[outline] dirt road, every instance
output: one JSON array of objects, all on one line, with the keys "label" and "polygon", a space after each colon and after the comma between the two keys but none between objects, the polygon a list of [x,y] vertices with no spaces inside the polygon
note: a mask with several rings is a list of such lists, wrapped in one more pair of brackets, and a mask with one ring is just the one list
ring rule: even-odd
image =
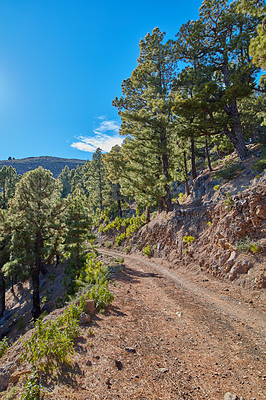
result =
[{"label": "dirt road", "polygon": [[203,400],[223,400],[225,393],[230,392],[245,400],[265,399],[265,349],[264,345],[265,333],[265,312],[262,291],[249,291],[227,282],[221,282],[200,272],[187,271],[182,267],[175,271],[173,266],[161,260],[145,258],[139,255],[125,255],[117,252],[101,249],[100,253],[104,255],[123,256],[126,264],[116,271],[114,279],[116,285],[111,289],[115,294],[115,300],[108,312],[96,316],[92,327],[95,336],[89,338],[85,327],[77,345],[75,355],[79,372],[76,376],[76,381],[65,395],[58,386],[58,397],[68,399],[171,400],[178,399]]}]

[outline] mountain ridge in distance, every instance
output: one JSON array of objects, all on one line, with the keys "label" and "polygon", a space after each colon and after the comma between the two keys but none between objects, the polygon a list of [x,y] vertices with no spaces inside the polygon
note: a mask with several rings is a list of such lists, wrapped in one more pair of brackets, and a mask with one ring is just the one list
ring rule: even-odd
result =
[{"label": "mountain ridge in distance", "polygon": [[54,177],[55,178],[59,178],[58,177],[66,165],[71,169],[75,169],[79,165],[84,165],[88,160],[75,159],[71,159],[58,157],[48,156],[40,156],[38,157],[29,157],[18,159],[0,160],[0,170],[4,165],[8,166],[6,167],[11,166],[16,169],[17,173],[23,175],[25,172],[36,169],[40,166],[51,171]]}]

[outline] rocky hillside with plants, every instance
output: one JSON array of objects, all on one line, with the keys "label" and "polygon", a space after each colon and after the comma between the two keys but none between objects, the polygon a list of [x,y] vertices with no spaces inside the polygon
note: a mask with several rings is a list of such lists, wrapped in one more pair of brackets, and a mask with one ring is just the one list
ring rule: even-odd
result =
[{"label": "rocky hillside with plants", "polygon": [[100,232],[103,237],[100,242],[107,247],[114,247],[128,253],[139,251],[150,257],[166,258],[177,266],[181,264],[207,272],[222,279],[227,279],[249,287],[266,288],[266,244],[265,240],[266,224],[266,177],[265,170],[256,169],[258,164],[256,158],[237,164],[234,154],[211,172],[203,171],[193,183],[191,194],[187,197],[181,192],[182,186],[175,189],[179,199],[172,212],[154,215],[149,223],[144,224],[145,216],[135,217],[100,225]]}]

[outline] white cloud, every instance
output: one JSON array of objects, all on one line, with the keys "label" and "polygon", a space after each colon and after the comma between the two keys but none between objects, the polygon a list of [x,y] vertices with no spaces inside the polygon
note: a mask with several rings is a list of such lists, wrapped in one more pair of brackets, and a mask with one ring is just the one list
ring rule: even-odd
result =
[{"label": "white cloud", "polygon": [[[122,144],[123,138],[119,135],[119,131],[120,125],[115,121],[109,121],[107,120],[100,123],[99,127],[93,130],[95,136],[86,137],[84,136],[77,137],[78,141],[71,144],[71,146],[79,150],[89,152],[93,152],[99,147],[105,152],[109,152],[113,146]],[[111,131],[115,133],[114,135],[109,135],[104,132]]]},{"label": "white cloud", "polygon": [[116,121],[109,121],[107,120],[100,123],[99,127],[92,131],[96,134],[101,133],[103,133],[107,131],[112,131],[117,133],[118,135],[120,126]]}]

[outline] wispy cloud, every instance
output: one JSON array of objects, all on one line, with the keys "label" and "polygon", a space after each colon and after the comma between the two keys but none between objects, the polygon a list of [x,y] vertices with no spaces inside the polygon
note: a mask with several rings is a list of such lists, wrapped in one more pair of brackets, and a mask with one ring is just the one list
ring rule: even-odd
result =
[{"label": "wispy cloud", "polygon": [[[97,128],[93,130],[95,136],[79,136],[77,139],[78,141],[71,144],[71,146],[79,150],[89,152],[93,152],[99,147],[105,152],[109,152],[113,146],[122,144],[123,138],[119,135],[119,131],[120,125],[116,121],[104,120],[100,124]],[[109,131],[114,134],[105,134]],[[99,117],[99,119],[103,119],[103,117]]]}]

